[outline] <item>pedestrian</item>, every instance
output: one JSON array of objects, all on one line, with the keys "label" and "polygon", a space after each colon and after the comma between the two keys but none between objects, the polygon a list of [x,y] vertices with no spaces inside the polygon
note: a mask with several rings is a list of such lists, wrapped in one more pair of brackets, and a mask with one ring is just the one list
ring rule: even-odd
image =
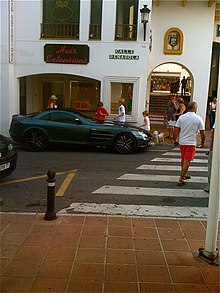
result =
[{"label": "pedestrian", "polygon": [[177,103],[176,98],[175,96],[171,96],[170,100],[167,105],[166,113],[167,125],[169,133],[167,137],[173,139],[173,133],[174,127],[176,123],[175,116],[175,114],[178,108],[178,104]]},{"label": "pedestrian", "polygon": [[174,113],[175,117],[176,122],[182,114],[186,113],[186,107],[184,103],[184,100],[182,98],[178,98],[177,100],[178,108],[175,114]]},{"label": "pedestrian", "polygon": [[56,101],[57,103],[57,97],[55,95],[51,95],[51,96],[48,103],[48,108],[57,108]]},{"label": "pedestrian", "polygon": [[179,145],[181,156],[181,173],[179,178],[178,185],[181,186],[185,184],[185,180],[192,177],[188,175],[188,171],[190,164],[190,162],[194,160],[194,157],[196,150],[198,130],[200,133],[201,142],[200,146],[204,148],[205,138],[205,128],[204,123],[201,117],[196,114],[197,110],[197,103],[193,101],[188,104],[188,113],[181,115],[176,124],[174,130],[174,144],[175,146]]},{"label": "pedestrian", "polygon": [[153,137],[150,133],[150,124],[149,113],[147,111],[143,111],[142,113],[144,120],[143,119],[143,124],[137,127],[143,129],[144,132],[152,139],[153,139]]},{"label": "pedestrian", "polygon": [[118,104],[119,102],[118,113],[119,114],[114,117],[114,120],[118,120],[116,121],[120,123],[125,123],[126,115],[125,108],[124,103],[125,105],[125,100],[126,99],[122,98],[120,100],[119,98]]},{"label": "pedestrian", "polygon": [[105,117],[109,115],[107,110],[103,107],[103,103],[101,102],[99,102],[96,114],[96,122],[100,124],[103,124],[105,120]]},{"label": "pedestrian", "polygon": [[213,147],[214,138],[215,123],[211,131],[211,135],[210,148],[208,156],[208,183],[206,187],[205,186],[204,191],[209,193],[210,189],[211,172],[212,164]]},{"label": "pedestrian", "polygon": [[185,77],[184,75],[181,81],[181,96],[185,95],[186,91],[187,79]]},{"label": "pedestrian", "polygon": [[212,129],[215,122],[216,107],[217,103],[217,99],[215,96],[212,101],[212,102],[209,103],[209,109],[210,125],[210,129]]}]

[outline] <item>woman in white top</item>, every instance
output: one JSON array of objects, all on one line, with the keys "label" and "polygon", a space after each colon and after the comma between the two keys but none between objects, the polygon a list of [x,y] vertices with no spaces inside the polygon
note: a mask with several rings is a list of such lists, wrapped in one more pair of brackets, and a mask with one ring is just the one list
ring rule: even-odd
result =
[{"label": "woman in white top", "polygon": [[210,113],[209,111],[210,115],[209,113],[210,119],[210,129],[212,129],[215,122],[215,117],[216,109],[217,99],[218,98],[214,97],[212,102],[209,103],[209,107]]}]

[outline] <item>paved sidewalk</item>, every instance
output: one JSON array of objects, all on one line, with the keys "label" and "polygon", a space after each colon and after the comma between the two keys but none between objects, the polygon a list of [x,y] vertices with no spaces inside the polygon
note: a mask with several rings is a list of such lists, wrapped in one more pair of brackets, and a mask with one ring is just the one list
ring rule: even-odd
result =
[{"label": "paved sidewalk", "polygon": [[[198,248],[204,247],[206,228],[206,221],[202,220],[126,217],[83,215],[59,216],[55,221],[45,221],[42,214],[7,214],[0,214],[1,220],[1,292],[126,292],[216,292],[220,291],[219,280],[220,282],[219,267],[210,265],[198,258]],[[217,244],[219,248],[220,241]]]}]

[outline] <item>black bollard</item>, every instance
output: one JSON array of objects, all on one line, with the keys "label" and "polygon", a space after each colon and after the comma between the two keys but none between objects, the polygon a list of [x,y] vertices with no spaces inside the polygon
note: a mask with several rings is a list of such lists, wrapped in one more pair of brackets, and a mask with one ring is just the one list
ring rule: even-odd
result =
[{"label": "black bollard", "polygon": [[56,182],[55,176],[55,172],[50,170],[48,170],[47,175],[48,176],[47,181],[47,212],[45,213],[44,220],[50,221],[53,220],[57,219],[57,218],[56,214],[54,210],[55,206],[55,180]]}]

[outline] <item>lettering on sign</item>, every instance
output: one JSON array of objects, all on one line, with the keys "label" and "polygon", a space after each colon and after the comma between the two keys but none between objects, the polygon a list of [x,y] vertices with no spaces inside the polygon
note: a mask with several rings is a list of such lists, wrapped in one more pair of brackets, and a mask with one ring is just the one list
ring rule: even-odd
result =
[{"label": "lettering on sign", "polygon": [[134,50],[128,49],[115,49],[115,54],[111,54],[109,55],[109,59],[126,60],[139,60],[139,56],[138,55],[134,55]]},{"label": "lettering on sign", "polygon": [[72,64],[79,64],[84,65],[89,63],[89,47],[86,45],[64,45],[46,44],[44,47],[44,61],[47,63],[51,63]]}]

